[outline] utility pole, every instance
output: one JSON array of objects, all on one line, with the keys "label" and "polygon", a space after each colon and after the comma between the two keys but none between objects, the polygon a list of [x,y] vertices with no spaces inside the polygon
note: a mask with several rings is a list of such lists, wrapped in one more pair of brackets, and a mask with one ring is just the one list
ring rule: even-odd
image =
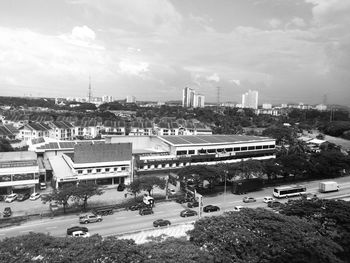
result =
[{"label": "utility pole", "polygon": [[218,87],[217,88],[217,113],[219,111],[220,101],[220,89],[222,88]]},{"label": "utility pole", "polygon": [[92,99],[91,84],[91,75],[89,75],[89,88],[88,97],[88,101],[90,104]]}]

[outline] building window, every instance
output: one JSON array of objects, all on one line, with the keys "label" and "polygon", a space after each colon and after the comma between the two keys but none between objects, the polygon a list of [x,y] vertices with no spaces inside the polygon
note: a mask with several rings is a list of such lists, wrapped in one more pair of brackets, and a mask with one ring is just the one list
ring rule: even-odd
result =
[{"label": "building window", "polygon": [[269,148],[275,148],[275,145],[269,145]]},{"label": "building window", "polygon": [[99,173],[101,172],[101,169],[96,169],[96,172]]},{"label": "building window", "polygon": [[223,152],[224,149],[217,149],[218,154],[219,153]]},{"label": "building window", "polygon": [[188,154],[194,154],[196,152],[194,150],[190,150],[189,149]]},{"label": "building window", "polygon": [[247,147],[241,147],[241,151],[246,151],[247,149]]},{"label": "building window", "polygon": [[121,167],[121,170],[124,171],[126,170],[126,167]]},{"label": "building window", "polygon": [[268,147],[268,145],[263,145],[263,149],[267,149]]},{"label": "building window", "polygon": [[198,153],[201,154],[205,154],[206,152],[206,150],[205,149],[202,149],[198,150]]},{"label": "building window", "polygon": [[88,173],[92,173],[92,169],[88,169],[87,171]]},{"label": "building window", "polygon": [[115,166],[114,171],[117,171],[119,169],[116,167]]},{"label": "building window", "polygon": [[178,151],[177,150],[176,155],[186,155],[187,153],[187,151],[185,150],[183,151]]},{"label": "building window", "polygon": [[78,174],[82,174],[83,172],[83,170],[78,170],[78,172],[77,170]]},{"label": "building window", "polygon": [[105,172],[109,172],[110,170],[110,168],[105,168]]},{"label": "building window", "polygon": [[258,146],[256,146],[257,151],[258,150],[262,149],[262,146],[260,145]]},{"label": "building window", "polygon": [[216,149],[208,149],[207,152],[210,153],[216,153]]},{"label": "building window", "polygon": [[255,146],[250,146],[249,145],[248,150],[255,150]]},{"label": "building window", "polygon": [[233,149],[231,148],[226,148],[225,151],[228,152],[232,152]]},{"label": "building window", "polygon": [[236,152],[241,151],[240,147],[235,147],[234,150]]}]

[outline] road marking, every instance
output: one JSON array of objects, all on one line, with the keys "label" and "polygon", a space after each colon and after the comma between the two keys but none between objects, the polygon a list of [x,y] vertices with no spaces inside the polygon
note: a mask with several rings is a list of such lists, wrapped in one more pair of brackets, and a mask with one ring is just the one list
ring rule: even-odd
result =
[{"label": "road marking", "polygon": [[21,233],[32,232],[35,230],[23,230],[25,231],[20,231]]},{"label": "road marking", "polygon": [[46,227],[46,229],[56,229],[57,227],[58,226],[54,226],[50,227]]}]

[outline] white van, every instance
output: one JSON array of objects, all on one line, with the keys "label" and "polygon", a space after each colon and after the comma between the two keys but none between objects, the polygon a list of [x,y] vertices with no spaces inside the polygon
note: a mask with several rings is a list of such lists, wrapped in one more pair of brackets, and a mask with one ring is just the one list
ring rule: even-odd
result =
[{"label": "white van", "polygon": [[90,237],[90,234],[88,232],[80,231],[76,231],[72,232],[72,237],[82,237],[87,238],[85,237]]}]

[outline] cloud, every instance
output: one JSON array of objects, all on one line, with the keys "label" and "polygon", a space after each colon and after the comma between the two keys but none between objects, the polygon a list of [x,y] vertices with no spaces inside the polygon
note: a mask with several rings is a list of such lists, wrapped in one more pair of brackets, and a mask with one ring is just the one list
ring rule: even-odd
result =
[{"label": "cloud", "polygon": [[95,32],[91,29],[85,25],[81,27],[77,26],[72,29],[72,36],[74,39],[85,40],[83,41],[95,40],[96,36]]},{"label": "cloud", "polygon": [[133,75],[140,76],[144,73],[148,71],[149,71],[149,63],[145,62],[135,62],[128,60],[123,60],[119,62],[120,73],[124,74],[128,74]]},{"label": "cloud", "polygon": [[276,28],[280,26],[282,23],[279,19],[274,19],[276,18],[269,20],[269,24],[272,28]]},{"label": "cloud", "polygon": [[240,80],[233,79],[229,81],[235,84],[235,85],[240,86],[241,82],[240,84]]},{"label": "cloud", "polygon": [[206,78],[208,81],[219,82],[220,80],[220,78],[218,74],[216,73],[212,74],[214,75],[209,76]]}]

